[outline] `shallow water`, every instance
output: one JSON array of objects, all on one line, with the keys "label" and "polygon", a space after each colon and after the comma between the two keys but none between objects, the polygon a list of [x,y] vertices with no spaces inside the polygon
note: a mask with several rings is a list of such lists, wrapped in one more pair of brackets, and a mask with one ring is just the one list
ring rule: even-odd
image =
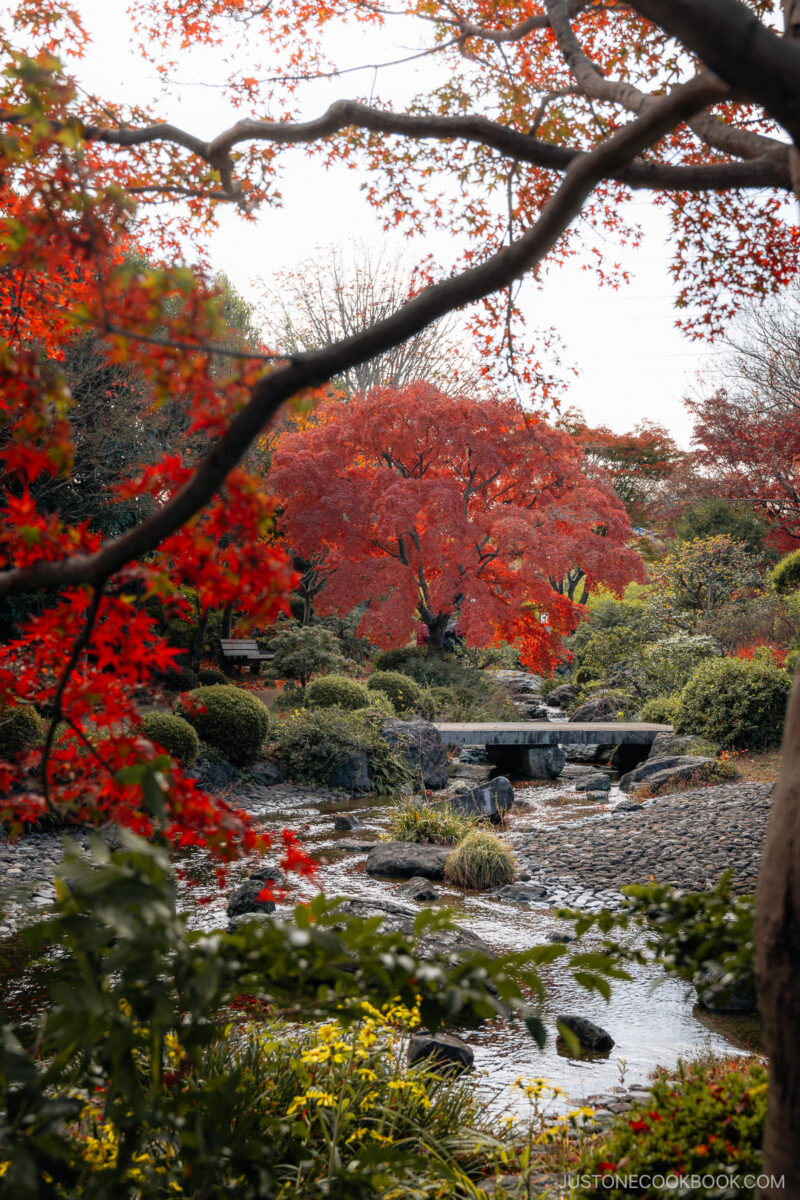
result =
[{"label": "shallow water", "polygon": [[[542,971],[548,991],[542,1015],[548,1028],[548,1045],[540,1051],[521,1021],[495,1021],[461,1031],[475,1051],[477,1069],[485,1073],[482,1082],[490,1105],[524,1107],[527,1103],[511,1086],[518,1077],[546,1077],[575,1100],[616,1086],[646,1083],[655,1066],[673,1066],[679,1057],[699,1051],[736,1052],[753,1047],[754,1019],[712,1016],[696,1006],[694,990],[655,967],[632,968],[630,982],[613,982],[610,1003],[581,989],[557,962]],[[281,800],[280,811],[258,810],[258,820],[276,832],[287,825],[300,835],[304,848],[321,862],[316,885],[332,897],[338,895],[393,900],[414,907],[396,892],[397,881],[376,879],[364,873],[365,853],[343,850],[344,841],[375,841],[386,828],[390,804],[374,798],[331,803],[329,799],[302,797],[289,807]],[[527,907],[495,900],[484,894],[464,894],[437,882],[440,899],[433,903],[456,908],[459,922],[476,932],[498,951],[519,949],[542,943],[559,924],[547,902]],[[534,829],[546,836],[548,825],[566,823],[576,826],[576,849],[590,824],[602,820],[618,803],[629,799],[614,786],[604,805],[569,793],[564,785],[523,785],[516,789],[521,805],[506,834],[512,845]],[[555,1038],[556,1017],[574,1012],[594,1020],[610,1032],[616,1043],[610,1054],[575,1061],[559,1053]],[[225,897],[209,887],[210,902],[195,910],[191,923],[196,927],[212,928],[225,925]],[[340,833],[333,830],[333,815],[342,812],[354,813],[365,827]],[[292,895],[292,900],[312,895],[318,889],[304,881]],[[201,863],[195,859],[200,879],[207,875]],[[588,937],[581,948],[594,948]]]}]

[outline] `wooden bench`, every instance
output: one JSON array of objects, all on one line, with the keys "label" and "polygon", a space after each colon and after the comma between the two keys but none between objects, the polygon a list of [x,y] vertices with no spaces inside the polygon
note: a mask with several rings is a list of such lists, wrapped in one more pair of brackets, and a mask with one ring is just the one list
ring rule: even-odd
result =
[{"label": "wooden bench", "polygon": [[224,639],[220,638],[220,648],[223,660],[230,660],[240,668],[244,662],[251,664],[251,671],[256,674],[260,672],[260,664],[264,661],[271,661],[274,657],[274,651],[260,651],[254,638],[246,639]]}]

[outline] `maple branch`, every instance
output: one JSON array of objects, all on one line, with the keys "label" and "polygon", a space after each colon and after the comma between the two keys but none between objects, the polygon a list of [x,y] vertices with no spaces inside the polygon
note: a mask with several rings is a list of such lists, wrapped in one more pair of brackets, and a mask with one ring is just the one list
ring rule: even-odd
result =
[{"label": "maple branch", "polygon": [[45,802],[51,812],[55,810],[50,798],[47,768],[57,727],[62,718],[62,705],[64,693],[69,679],[90,639],[97,617],[107,577],[103,575],[95,584],[92,598],[83,627],[74,642],[69,656],[58,682],[53,701],[53,711],[44,742],[40,771]]},{"label": "maple branch", "polygon": [[754,13],[738,0],[630,0],[631,6],[680,41],[732,87],[742,91],[761,104],[791,134],[796,146],[800,147],[800,46],[791,39],[783,38],[768,30]]},{"label": "maple branch", "polygon": [[253,388],[250,399],[195,470],[194,474],[165,504],[136,527],[103,545],[97,552],[56,561],[46,561],[0,573],[0,595],[12,595],[41,587],[99,583],[130,561],[138,559],[187,522],[210,501],[256,437],[283,403],[302,389],[319,386],[345,370],[403,342],[449,312],[484,298],[520,277],[543,259],[577,216],[594,187],[695,112],[723,98],[728,92],[716,79],[699,76],[674,88],[659,104],[612,135],[604,143],[576,158],[534,225],[513,244],[504,246],[482,263],[424,289],[388,317],[332,345],[305,353],[265,375]]},{"label": "maple branch", "polygon": [[[507,29],[499,30],[477,25],[454,13],[452,22],[444,21],[443,24],[451,24],[459,29],[462,39],[475,38],[499,44],[520,41],[531,32],[548,28],[552,25],[547,13],[533,15],[517,25]],[[570,16],[575,16],[593,5],[596,0],[569,0],[568,9]]]}]

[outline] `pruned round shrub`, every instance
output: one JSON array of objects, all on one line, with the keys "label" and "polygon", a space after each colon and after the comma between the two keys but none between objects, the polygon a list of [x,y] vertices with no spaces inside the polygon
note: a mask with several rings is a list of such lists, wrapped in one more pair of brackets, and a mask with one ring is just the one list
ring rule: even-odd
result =
[{"label": "pruned round shrub", "polygon": [[160,680],[164,690],[171,692],[184,692],[196,687],[197,683],[197,676],[190,668],[174,665],[167,669]]},{"label": "pruned round shrub", "polygon": [[474,890],[484,890],[509,883],[514,879],[516,871],[513,855],[506,845],[495,835],[484,832],[471,832],[464,839],[445,863],[444,876],[447,882],[459,887]]},{"label": "pruned round shrub", "polygon": [[0,709],[0,759],[11,759],[24,750],[34,745],[42,736],[43,722],[34,708],[29,705],[18,705]]},{"label": "pruned round shrub", "polygon": [[677,732],[688,732],[701,735],[725,748],[759,749],[780,740],[791,681],[786,672],[775,665],[732,658],[713,659],[701,665],[681,692],[674,725]]},{"label": "pruned round shrub", "polygon": [[674,725],[677,715],[679,700],[679,695],[660,695],[645,702],[640,711],[639,720],[646,723],[667,724]]},{"label": "pruned round shrub", "polygon": [[770,581],[777,592],[782,595],[789,595],[800,587],[800,550],[795,550],[783,557],[772,570],[769,577]]},{"label": "pruned round shrub", "polygon": [[389,696],[384,691],[372,690],[370,693],[370,699],[367,711],[374,711],[386,717],[397,717],[397,711]]},{"label": "pruned round shrub", "polygon": [[200,738],[225,756],[233,765],[246,765],[258,756],[269,728],[269,714],[263,703],[249,693],[235,686],[215,684],[211,686],[198,688],[188,693],[181,707],[181,713],[197,732]]},{"label": "pruned round shrub", "polygon": [[321,708],[336,707],[349,710],[355,710],[367,707],[370,702],[370,696],[366,686],[345,676],[332,674],[318,677],[310,682],[305,689],[305,702],[308,708]]},{"label": "pruned round shrub", "polygon": [[440,845],[457,845],[470,833],[472,826],[469,820],[447,803],[431,804],[414,796],[396,803],[391,811],[388,832],[393,840],[417,843],[430,843]]},{"label": "pruned round shrub", "polygon": [[142,733],[185,766],[191,765],[197,758],[199,751],[199,738],[197,732],[189,722],[178,714],[163,712],[149,712],[142,721]]},{"label": "pruned round shrub", "polygon": [[367,688],[371,691],[383,692],[389,697],[397,711],[403,711],[416,708],[421,694],[421,688],[412,678],[399,672],[387,670],[378,670],[373,673],[367,683]]},{"label": "pruned round shrub", "polygon": [[222,671],[215,668],[203,668],[198,673],[198,683],[202,686],[209,686],[217,684],[228,685],[228,678]]}]

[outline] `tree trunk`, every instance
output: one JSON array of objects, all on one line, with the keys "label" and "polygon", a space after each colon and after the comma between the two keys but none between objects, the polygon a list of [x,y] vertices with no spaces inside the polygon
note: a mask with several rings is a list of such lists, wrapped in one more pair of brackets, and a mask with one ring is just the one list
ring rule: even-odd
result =
[{"label": "tree trunk", "polygon": [[443,658],[444,650],[444,636],[450,620],[450,614],[440,614],[432,619],[424,620],[429,632],[428,650],[431,657]]},{"label": "tree trunk", "polygon": [[770,1061],[769,1107],[764,1142],[764,1175],[783,1179],[783,1187],[766,1187],[761,1194],[783,1200],[800,1198],[800,1155],[797,1150],[800,1127],[800,675],[796,675],[790,699],[784,735],[781,771],[776,789],[758,883],[756,913],[755,951],[759,1006],[763,1021],[765,1049]]},{"label": "tree trunk", "polygon": [[224,608],[221,629],[221,638],[230,639],[232,631],[233,609],[231,603]]},{"label": "tree trunk", "polygon": [[205,635],[208,617],[208,610],[205,608],[199,613],[197,638],[195,648],[195,653],[193,666],[195,670],[199,670],[204,651],[205,643]]}]

